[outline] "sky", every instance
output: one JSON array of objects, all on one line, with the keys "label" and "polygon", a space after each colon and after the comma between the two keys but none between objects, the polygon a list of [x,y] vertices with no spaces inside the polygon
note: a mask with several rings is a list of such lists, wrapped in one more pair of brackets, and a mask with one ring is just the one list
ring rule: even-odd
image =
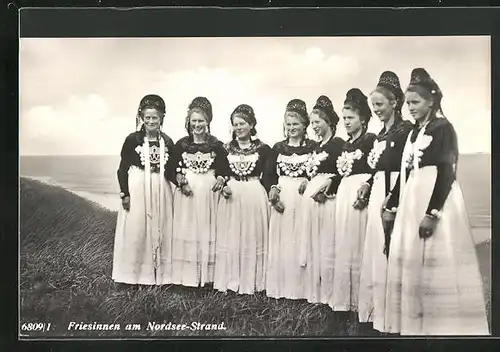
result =
[{"label": "sky", "polygon": [[[351,88],[360,88],[367,96],[374,89],[382,72],[389,69],[399,76],[403,90],[408,85],[411,69],[424,67],[439,85],[444,95],[442,103],[444,113],[457,130],[460,153],[491,153],[491,91],[490,36],[463,36],[459,37],[318,37],[202,38],[21,38],[19,55],[20,65],[20,155],[119,155],[125,137],[135,130],[135,118],[140,98],[149,93],[159,94],[166,101],[167,111],[163,129],[174,141],[186,135],[184,123],[189,103],[195,96],[205,96],[212,102],[214,115],[211,132],[225,143],[231,136],[230,114],[236,106],[243,103],[251,105],[256,113],[258,137],[271,146],[283,138],[283,118],[286,105],[293,98],[304,99],[310,112],[320,94],[328,95],[340,117],[346,92]],[[382,125],[374,114],[369,125],[369,131],[377,133]],[[341,121],[336,135],[347,137]],[[411,120],[406,107],[402,110],[405,118]]]}]

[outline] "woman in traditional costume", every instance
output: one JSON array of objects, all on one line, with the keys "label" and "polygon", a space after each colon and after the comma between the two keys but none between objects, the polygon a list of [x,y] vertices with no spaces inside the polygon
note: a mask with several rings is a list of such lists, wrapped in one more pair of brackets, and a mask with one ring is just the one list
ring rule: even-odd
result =
[{"label": "woman in traditional costume", "polygon": [[[335,218],[335,233],[336,237],[335,250],[335,271],[331,306],[335,312],[349,312],[353,313],[358,311],[358,301],[361,261],[363,252],[367,217],[367,198],[358,198],[358,189],[370,178],[372,170],[368,165],[368,157],[377,136],[366,131],[371,117],[371,113],[366,96],[356,87],[347,92],[343,108],[343,114],[344,124],[349,138],[341,154],[336,161],[337,168],[341,178],[337,193],[337,204]],[[346,319],[351,315],[346,313]]]},{"label": "woman in traditional costume", "polygon": [[390,228],[394,224],[390,245],[387,279],[387,289],[385,322],[387,332],[407,335],[488,335],[487,318],[478,261],[461,190],[456,180],[456,167],[458,159],[458,146],[456,133],[452,125],[443,115],[441,107],[442,91],[425,69],[417,68],[412,71],[410,83],[406,93],[406,100],[410,112],[417,123],[409,135],[404,148],[399,179],[389,196],[382,215],[385,227]]},{"label": "woman in traditional costume", "polygon": [[316,142],[307,138],[306,130],[309,125],[309,119],[305,102],[299,99],[293,99],[287,104],[284,117],[284,123],[286,139],[276,143],[273,147],[273,154],[265,174],[269,178],[272,190],[271,198],[272,204],[269,231],[269,251],[267,264],[266,285],[266,296],[277,298],[300,299],[305,298],[304,286],[305,282],[305,267],[301,266],[299,259],[301,240],[302,236],[296,225],[303,213],[303,194],[307,185],[308,177],[306,171],[308,162],[316,146]]},{"label": "woman in traditional costume", "polygon": [[271,148],[256,137],[256,127],[257,122],[253,108],[245,104],[241,104],[235,108],[230,118],[233,130],[232,140],[226,146],[229,174],[226,178],[227,183],[222,190],[223,197],[219,200],[217,219],[217,233],[214,288],[224,292],[229,290],[243,294],[250,294],[265,290],[265,272],[267,257],[269,218],[268,192],[270,185],[263,176],[264,171],[271,153]]},{"label": "woman in traditional costume", "polygon": [[212,105],[206,97],[197,97],[190,103],[185,125],[189,135],[182,138],[175,144],[174,155],[177,186],[174,195],[174,216],[172,254],[172,283],[193,287],[203,286],[208,283],[213,283],[215,252],[216,224],[217,205],[220,191],[225,183],[224,174],[219,174],[217,170],[223,170],[227,164],[226,154],[222,142],[210,134],[209,126],[212,119]]},{"label": "woman in traditional costume", "polygon": [[172,207],[173,196],[169,181],[174,181],[174,167],[171,162],[174,143],[161,129],[165,114],[165,103],[161,97],[152,94],[144,97],[140,102],[136,118],[137,124],[137,130],[126,137],[121,152],[121,159],[117,174],[121,192],[122,206],[118,212],[114,248],[112,277],[114,281],[127,284],[158,285],[169,283],[170,279],[171,250],[169,240],[171,239],[173,218]]},{"label": "woman in traditional costume", "polygon": [[368,163],[373,173],[369,180],[360,188],[358,197],[365,200],[369,197],[367,209],[367,223],[360,279],[358,320],[362,323],[373,323],[373,328],[380,332],[385,332],[384,322],[385,316],[386,281],[387,261],[386,238],[380,216],[380,211],[385,199],[394,185],[399,174],[402,152],[407,136],[413,126],[411,122],[403,120],[401,110],[404,103],[404,93],[401,88],[398,76],[390,71],[386,71],[381,74],[378,84],[370,96],[373,110],[383,124],[383,128],[379,133],[368,156]]},{"label": "woman in traditional costume", "polygon": [[304,295],[309,303],[322,303],[327,304],[331,299],[333,282],[335,233],[334,231],[336,202],[335,197],[336,188],[331,188],[332,182],[331,177],[337,176],[335,161],[339,156],[345,143],[340,137],[335,137],[336,127],[339,119],[329,98],[323,95],[318,98],[310,116],[311,125],[315,133],[320,139],[307,165],[306,174],[310,180],[304,193],[304,199],[301,205],[302,209],[299,219],[299,223],[296,228],[298,232],[295,236],[299,239],[299,263],[304,269]]}]

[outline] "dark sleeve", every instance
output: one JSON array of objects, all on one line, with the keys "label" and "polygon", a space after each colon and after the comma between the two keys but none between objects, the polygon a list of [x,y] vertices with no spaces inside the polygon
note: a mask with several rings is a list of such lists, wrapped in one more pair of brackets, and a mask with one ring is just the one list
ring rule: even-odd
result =
[{"label": "dark sleeve", "polygon": [[458,157],[458,149],[456,132],[451,124],[447,124],[435,132],[434,138],[439,145],[440,146],[433,151],[433,156],[437,157],[437,175],[432,195],[427,209],[427,213],[430,214],[433,209],[441,211],[448,196],[452,185],[456,178],[454,167],[456,164]]},{"label": "dark sleeve", "polygon": [[215,153],[216,155],[214,161],[215,178],[216,177],[221,176],[225,178],[230,176],[231,172],[230,171],[229,162],[227,157],[228,153],[221,142],[219,141],[214,148]]},{"label": "dark sleeve", "polygon": [[342,180],[342,178],[340,175],[336,174],[329,178],[333,181],[332,182],[330,186],[326,191],[325,193],[328,195],[332,195],[337,193],[338,188]]},{"label": "dark sleeve", "polygon": [[370,188],[373,186],[375,172],[372,172],[370,178],[365,182],[369,184]]},{"label": "dark sleeve", "polygon": [[393,188],[392,188],[390,197],[386,205],[387,210],[388,209],[397,208],[399,205],[400,190],[401,180],[401,174],[399,174],[399,175]]},{"label": "dark sleeve", "polygon": [[399,164],[400,164],[403,151],[410,134],[412,133],[414,126],[410,123],[406,123],[402,129],[401,130],[401,131],[394,139],[395,146],[394,147],[393,154],[398,156],[399,158],[395,160],[399,161],[398,165]]},{"label": "dark sleeve", "polygon": [[346,144],[342,139],[338,138],[336,138],[331,149],[330,148],[329,152],[331,163],[332,161],[334,166],[335,164],[335,173],[338,174],[338,171],[336,167],[336,163],[338,158],[339,158],[343,151]]},{"label": "dark sleeve", "polygon": [[[394,154],[399,156],[397,159],[398,165],[401,165],[401,160],[404,148],[408,138],[414,128],[413,124],[407,123],[406,124],[401,134],[399,134],[397,139],[395,142],[396,144]],[[389,209],[399,206],[400,193],[401,177],[401,173],[399,173],[395,184],[390,191],[391,195],[389,199],[386,207]],[[409,172],[406,172],[406,180],[409,176]]]},{"label": "dark sleeve", "polygon": [[128,177],[128,171],[131,165],[131,154],[133,150],[134,141],[132,136],[128,136],[125,140],[120,153],[121,157],[119,167],[117,171],[117,175],[120,189],[120,192],[125,194],[125,196],[130,196],[129,190]]},{"label": "dark sleeve", "polygon": [[[278,181],[278,177],[276,171],[276,163],[277,155],[268,145],[264,145],[260,152],[260,156],[263,160],[262,159],[263,165],[262,176],[260,181],[263,187],[265,188],[266,192],[269,192],[272,185],[276,185]],[[274,169],[272,168],[274,164]]]},{"label": "dark sleeve", "polygon": [[165,145],[168,149],[168,156],[169,156],[165,169],[165,176],[166,180],[171,182],[178,187],[177,183],[176,176],[176,161],[174,157],[174,151],[175,147],[173,142],[169,137],[165,137]]},{"label": "dark sleeve", "polygon": [[171,168],[172,176],[170,177],[174,178],[171,180],[176,187],[179,187],[176,177],[178,174],[182,174],[182,170],[184,166],[182,162],[182,150],[181,141],[179,140],[173,147],[170,157]]},{"label": "dark sleeve", "polygon": [[376,171],[371,168],[368,164],[368,158],[369,154],[373,148],[373,146],[377,138],[376,134],[370,133],[365,137],[367,137],[365,141],[363,141],[362,149],[363,155],[362,160],[364,161],[363,163],[366,168],[365,173],[371,174],[372,176],[374,175]]},{"label": "dark sleeve", "polygon": [[[341,138],[336,138],[333,144],[332,149],[329,151],[331,163],[332,161],[334,166],[336,164],[337,160],[341,155],[345,145],[345,143]],[[335,175],[330,178],[332,182],[330,186],[325,193],[328,195],[336,194],[339,186],[343,178],[338,174],[338,171],[335,166],[335,171],[336,169]]]},{"label": "dark sleeve", "polygon": [[376,174],[376,170],[372,169],[368,164],[368,156],[372,149],[374,144],[377,137],[375,134],[370,134],[370,135],[367,141],[367,147],[365,152],[364,153],[364,158],[367,168],[367,172],[371,175],[369,179],[365,182],[369,185],[370,190],[373,184],[374,178],[375,172]]},{"label": "dark sleeve", "polygon": [[[364,183],[368,184],[369,187],[368,192],[366,195],[367,199],[370,199],[371,195],[371,192],[373,187],[374,177],[376,172],[374,169],[371,173],[370,178]],[[386,187],[386,196],[389,191]],[[386,172],[386,177],[387,175],[387,170]],[[390,177],[390,172],[389,175]]]}]

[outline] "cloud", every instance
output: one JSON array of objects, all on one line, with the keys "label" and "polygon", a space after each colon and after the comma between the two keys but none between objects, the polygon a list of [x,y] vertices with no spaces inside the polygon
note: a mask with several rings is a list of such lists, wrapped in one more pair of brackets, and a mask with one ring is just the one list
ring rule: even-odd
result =
[{"label": "cloud", "polygon": [[121,119],[109,115],[109,111],[103,98],[95,94],[85,96],[78,96],[72,95],[64,105],[56,108],[49,106],[40,106],[30,109],[26,112],[21,112],[20,131],[20,154],[115,154],[119,153],[124,137],[131,132]]},{"label": "cloud", "polygon": [[160,93],[166,98],[167,112],[167,118],[165,122],[165,129],[175,140],[187,134],[184,128],[185,119],[188,107],[193,98],[200,96],[206,97],[211,101],[214,115],[211,128],[215,135],[222,139],[227,139],[230,135],[229,116],[236,106],[242,103],[255,104],[258,99],[257,90],[257,81],[254,76],[244,72],[237,72],[224,68],[208,68],[202,66],[192,70],[181,70],[158,75],[157,80],[151,85],[151,89]]},{"label": "cloud", "polygon": [[355,58],[338,55],[327,56],[319,47],[310,47],[303,51],[295,54],[287,50],[276,50],[259,57],[254,65],[259,69],[203,67],[191,70],[181,70],[160,75],[153,86],[154,90],[161,92],[173,102],[167,115],[173,116],[175,122],[167,118],[167,131],[171,131],[174,140],[184,135],[184,119],[177,116],[184,117],[189,103],[195,95],[207,96],[213,104],[214,116],[211,128],[215,135],[226,142],[230,137],[229,117],[234,108],[241,103],[249,104],[254,108],[258,121],[257,129],[260,138],[271,145],[283,138],[282,129],[285,106],[296,94],[311,106],[319,95],[318,91],[330,81],[338,83],[339,76],[346,80],[359,71],[359,63]]},{"label": "cloud", "polygon": [[276,88],[281,87],[296,88],[300,89],[309,88],[322,88],[326,90],[334,91],[333,87],[339,80],[343,81],[347,81],[358,73],[360,69],[358,59],[352,56],[336,53],[328,55],[320,47],[310,47],[302,52],[294,53],[290,49],[278,51],[273,57],[261,63],[261,82],[263,86]]},{"label": "cloud", "polygon": [[[294,98],[304,99],[310,111],[319,94],[329,95],[339,116],[346,91],[355,86],[368,95],[383,70],[393,70],[400,76],[401,84],[406,86],[412,67],[426,67],[439,83],[445,95],[443,102],[445,113],[457,130],[461,150],[489,150],[490,104],[489,40],[467,37],[428,38],[376,37],[354,38],[303,37],[299,38],[145,38],[23,39],[20,44],[20,153],[36,153],[117,154],[126,135],[134,130],[136,113],[139,101],[146,94],[157,93],[166,99],[167,113],[164,129],[175,141],[185,135],[184,124],[187,108],[194,96],[206,96],[212,102],[214,114],[211,131],[224,142],[230,138],[230,114],[238,104],[249,103],[256,111],[258,136],[271,145],[282,138],[283,112],[288,101]],[[380,131],[380,123],[374,115],[369,127],[372,132]],[[346,137],[341,121],[338,127],[338,135]],[[444,49],[449,50],[453,55],[445,54]]]},{"label": "cloud", "polygon": [[321,62],[325,56],[323,50],[317,47],[313,47],[306,50],[305,57],[307,60],[313,64]]}]

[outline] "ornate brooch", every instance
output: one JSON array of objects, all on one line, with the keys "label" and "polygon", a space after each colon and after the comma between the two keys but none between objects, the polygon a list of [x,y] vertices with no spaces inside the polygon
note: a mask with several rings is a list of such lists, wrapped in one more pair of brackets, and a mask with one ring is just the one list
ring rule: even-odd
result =
[{"label": "ornate brooch", "polygon": [[[149,148],[149,161],[151,166],[151,170],[159,168],[159,165],[161,160],[160,155],[161,151],[159,146],[155,145],[150,145]],[[141,165],[145,166],[146,162],[146,157],[144,154],[144,145],[140,145],[135,148],[136,153],[140,156]],[[168,149],[165,145],[164,150],[165,148],[164,155],[164,164],[165,166],[169,158]]]},{"label": "ornate brooch", "polygon": [[339,173],[342,177],[346,177],[350,175],[352,171],[353,163],[354,165],[355,160],[359,160],[363,156],[363,152],[358,149],[353,152],[349,152],[345,151],[340,155],[336,162],[336,165]]},{"label": "ornate brooch", "polygon": [[195,173],[207,173],[215,159],[215,153],[203,153],[198,151],[194,155],[186,152],[182,153],[182,161],[179,162],[179,167],[175,171],[185,173],[186,170],[183,167],[183,165],[188,169]]},{"label": "ornate brooch", "polygon": [[327,159],[329,154],[325,151],[322,152],[318,154],[314,151],[307,164],[306,172],[308,176],[312,178],[313,177],[318,173],[318,167],[320,166],[321,162]]},{"label": "ornate brooch", "polygon": [[306,172],[308,162],[311,157],[311,153],[307,154],[299,155],[295,154],[290,155],[290,156],[279,154],[277,160],[278,165],[277,170],[278,174],[287,176],[292,177],[298,177],[302,175]]},{"label": "ornate brooch", "polygon": [[387,141],[379,141],[375,140],[374,143],[372,150],[370,151],[368,155],[367,162],[370,167],[370,168],[375,169],[380,157],[385,150],[387,145]]},{"label": "ornate brooch", "polygon": [[433,137],[423,133],[419,134],[414,143],[411,143],[410,147],[403,159],[404,161],[404,167],[409,170],[413,170],[416,165],[417,168],[420,163],[422,155],[424,150],[428,148],[432,141]]},{"label": "ornate brooch", "polygon": [[259,158],[259,153],[254,153],[247,155],[239,154],[241,155],[235,154],[229,154],[228,156],[229,166],[232,172],[236,175],[241,177],[250,175],[255,168],[257,162]]}]

